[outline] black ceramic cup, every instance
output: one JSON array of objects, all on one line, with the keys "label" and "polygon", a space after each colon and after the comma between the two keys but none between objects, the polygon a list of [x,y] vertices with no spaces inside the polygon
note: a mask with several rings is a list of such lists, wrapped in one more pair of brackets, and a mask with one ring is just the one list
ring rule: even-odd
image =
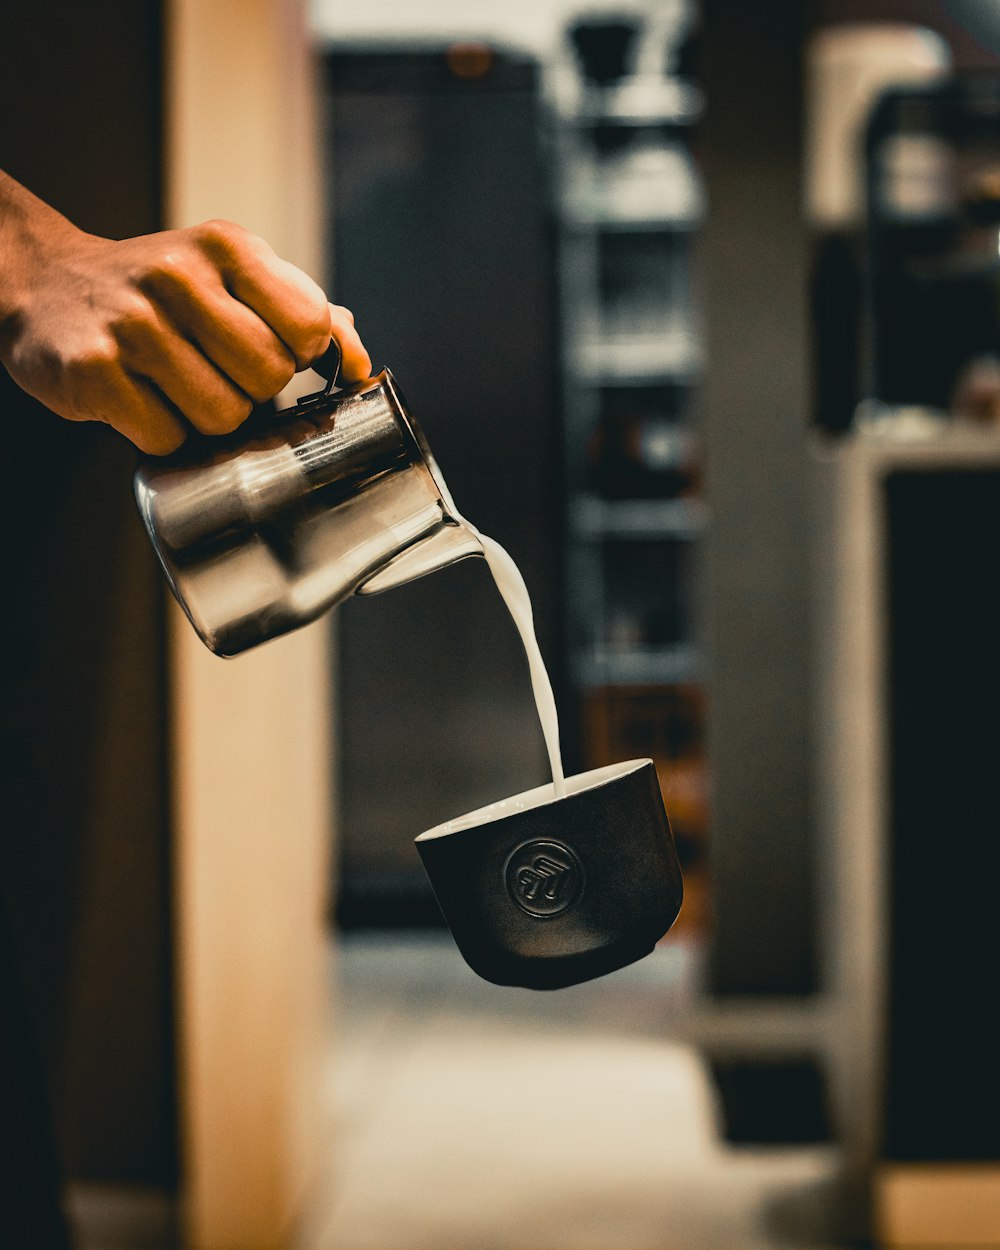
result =
[{"label": "black ceramic cup", "polygon": [[676,852],[652,760],[634,760],[567,778],[565,797],[555,798],[551,783],[478,810],[422,833],[415,842],[442,911],[462,955],[475,972],[493,983],[540,989],[557,989],[609,973],[647,955],[676,919],[682,900],[682,881]]}]

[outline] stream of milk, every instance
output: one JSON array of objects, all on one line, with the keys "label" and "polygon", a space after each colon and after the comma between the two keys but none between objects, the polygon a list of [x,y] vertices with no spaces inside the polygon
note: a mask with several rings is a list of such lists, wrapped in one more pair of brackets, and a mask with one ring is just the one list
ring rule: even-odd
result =
[{"label": "stream of milk", "polygon": [[566,790],[559,736],[558,716],[551,684],[536,637],[529,593],[519,569],[509,553],[498,543],[463,518],[462,523],[473,532],[482,544],[486,561],[497,587],[518,631],[527,657],[532,689],[548,755],[555,797],[564,797]]}]

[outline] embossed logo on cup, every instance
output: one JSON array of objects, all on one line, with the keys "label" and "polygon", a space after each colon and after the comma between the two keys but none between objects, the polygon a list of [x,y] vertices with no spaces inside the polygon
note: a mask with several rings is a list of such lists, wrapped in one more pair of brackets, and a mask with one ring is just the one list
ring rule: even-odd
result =
[{"label": "embossed logo on cup", "polygon": [[581,863],[573,851],[564,844],[549,840],[532,840],[521,845],[509,856],[505,868],[505,882],[511,898],[523,910],[534,917],[545,918],[562,913],[578,901],[583,891],[584,875]]}]

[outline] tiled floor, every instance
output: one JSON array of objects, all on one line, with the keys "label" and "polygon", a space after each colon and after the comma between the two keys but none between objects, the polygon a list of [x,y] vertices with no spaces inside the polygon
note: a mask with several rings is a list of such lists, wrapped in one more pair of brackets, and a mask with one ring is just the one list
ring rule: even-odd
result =
[{"label": "tiled floor", "polygon": [[720,1142],[712,1091],[698,1053],[670,1037],[698,982],[696,952],[689,946],[666,946],[632,968],[591,984],[550,994],[505,990],[481,982],[465,967],[446,934],[349,937],[340,950],[340,1035],[330,1071],[340,1146],[303,1243],[303,1250],[759,1250],[775,1246],[807,1250],[826,1245],[820,1232],[824,1197],[836,1160],[832,1149],[733,1149]]}]

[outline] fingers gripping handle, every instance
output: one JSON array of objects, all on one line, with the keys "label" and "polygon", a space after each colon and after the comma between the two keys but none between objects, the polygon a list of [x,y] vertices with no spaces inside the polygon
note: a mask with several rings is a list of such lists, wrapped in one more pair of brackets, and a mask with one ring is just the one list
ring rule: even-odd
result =
[{"label": "fingers gripping handle", "polygon": [[320,357],[315,361],[311,367],[322,376],[327,379],[327,385],[324,393],[328,393],[335,387],[342,361],[342,352],[338,341],[335,337],[331,337],[330,344]]},{"label": "fingers gripping handle", "polygon": [[335,387],[339,373],[342,359],[342,353],[338,340],[332,336],[330,342],[323,354],[309,366],[316,372],[327,379],[325,386],[319,391],[298,397],[294,408],[299,411],[327,399]]}]

